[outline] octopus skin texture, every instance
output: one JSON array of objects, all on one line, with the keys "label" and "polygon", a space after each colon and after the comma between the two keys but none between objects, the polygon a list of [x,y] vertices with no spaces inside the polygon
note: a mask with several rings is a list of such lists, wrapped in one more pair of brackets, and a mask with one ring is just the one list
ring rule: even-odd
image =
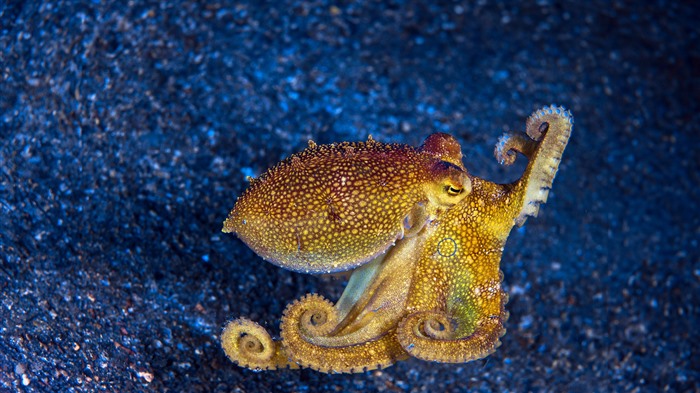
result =
[{"label": "octopus skin texture", "polygon": [[[349,199],[344,211],[353,212],[344,218],[351,221],[359,214],[372,214],[374,222],[384,224],[375,232],[367,226],[358,226],[358,235],[368,237],[370,246],[343,253],[345,245],[332,237],[334,228],[317,229],[326,237],[331,267],[323,267],[323,260],[314,258],[312,272],[338,271],[338,267],[354,269],[344,292],[335,304],[316,294],[307,295],[289,305],[282,316],[280,339],[274,340],[265,329],[251,320],[239,318],[227,323],[221,337],[223,349],[230,359],[241,366],[256,370],[307,367],[325,373],[352,373],[387,367],[398,361],[413,357],[435,362],[458,363],[480,359],[494,352],[505,332],[507,295],[502,288],[501,256],[508,235],[515,225],[523,225],[528,216],[537,216],[540,204],[545,203],[573,128],[573,118],[569,111],[553,105],[535,111],[526,121],[526,132],[503,135],[496,146],[495,157],[504,165],[512,164],[518,151],[529,160],[522,178],[510,184],[497,184],[470,175],[464,168],[459,146],[454,139],[444,134],[433,134],[419,149],[368,142],[373,147],[351,144],[354,150],[370,149],[372,166],[401,168],[406,162],[395,163],[405,154],[426,154],[440,161],[411,167],[420,181],[412,180],[407,172],[392,178],[399,186],[390,192],[402,208],[360,205],[361,199]],[[292,257],[284,255],[286,245],[274,246],[264,252],[277,252],[280,267],[292,260],[291,270],[299,270],[315,250],[303,248],[290,251],[299,255]],[[379,175],[358,170],[352,173],[361,194],[370,195],[370,189],[381,188]],[[304,203],[305,193],[280,189],[281,197],[288,203]],[[296,230],[311,230],[318,221],[293,219]],[[301,174],[321,173],[303,152],[298,159],[315,169]],[[466,179],[452,172],[434,174],[435,165],[440,168],[457,169]],[[338,152],[338,164],[357,162]],[[408,226],[417,228],[408,236],[400,236]],[[458,195],[450,191],[450,184],[462,187]],[[397,154],[380,154],[375,151],[401,151]],[[336,180],[332,169],[323,175]],[[256,204],[252,192],[249,197],[247,203]],[[275,178],[263,176],[258,182],[265,182]],[[341,144],[326,148],[337,152]],[[335,219],[326,210],[326,221]],[[238,232],[225,224],[224,231]],[[405,190],[400,187],[402,182],[410,184]],[[332,184],[334,180],[325,179],[325,184]],[[240,235],[249,245],[253,242]]]},{"label": "octopus skin texture", "polygon": [[223,231],[234,233],[259,255],[272,263],[290,270],[307,273],[330,273],[349,270],[368,262],[383,252],[398,240],[416,233],[441,210],[459,203],[470,191],[470,179],[461,163],[459,144],[451,136],[444,134],[432,134],[419,149],[406,145],[378,143],[370,138],[367,142],[320,145],[310,142],[307,149],[283,161],[265,173],[258,179],[251,179],[251,185],[238,200],[224,223]]}]

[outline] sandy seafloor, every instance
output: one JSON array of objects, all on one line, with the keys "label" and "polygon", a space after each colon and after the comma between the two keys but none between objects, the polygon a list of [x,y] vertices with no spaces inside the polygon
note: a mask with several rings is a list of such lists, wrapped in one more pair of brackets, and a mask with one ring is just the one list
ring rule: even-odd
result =
[{"label": "sandy seafloor", "polygon": [[[699,250],[700,75],[699,6],[690,1],[622,1],[453,2],[359,1],[334,5],[327,1],[247,2],[177,1],[163,2],[122,1],[0,2],[0,391],[347,392],[615,392],[700,392],[699,315],[700,277]],[[462,143],[467,169],[480,177],[503,182],[519,178],[523,165],[502,169],[491,154],[498,137],[506,130],[522,130],[527,115],[550,102],[570,108],[577,122],[548,202],[524,227],[511,233],[502,263],[511,314],[501,348],[484,360],[455,365],[409,360],[384,370],[352,375],[325,375],[307,369],[255,373],[230,364],[217,343],[222,326],[232,317],[247,316],[276,333],[284,305],[312,291],[336,300],[345,282],[292,273],[262,261],[237,238],[220,233],[222,220],[246,186],[245,176],[259,173],[307,144],[365,140],[370,133],[378,141],[418,144],[433,131],[449,132]]]}]

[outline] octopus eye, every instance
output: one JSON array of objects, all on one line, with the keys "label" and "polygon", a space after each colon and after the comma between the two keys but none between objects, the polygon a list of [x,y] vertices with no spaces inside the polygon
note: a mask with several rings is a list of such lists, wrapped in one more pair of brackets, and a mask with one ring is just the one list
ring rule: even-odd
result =
[{"label": "octopus eye", "polygon": [[463,190],[463,188],[457,188],[449,185],[445,187],[445,191],[446,191],[448,195],[452,196],[456,196],[460,194]]}]

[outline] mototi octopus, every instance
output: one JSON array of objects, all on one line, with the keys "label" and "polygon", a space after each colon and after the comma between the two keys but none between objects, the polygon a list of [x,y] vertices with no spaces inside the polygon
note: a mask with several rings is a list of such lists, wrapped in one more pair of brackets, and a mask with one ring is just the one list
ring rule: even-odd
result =
[{"label": "mototi octopus", "polygon": [[457,363],[483,358],[496,350],[505,331],[507,295],[502,288],[503,275],[499,267],[505,242],[514,225],[522,225],[528,216],[537,216],[539,205],[545,202],[573,128],[573,116],[564,108],[552,105],[536,111],[526,120],[526,133],[509,133],[500,138],[494,153],[501,164],[512,165],[518,151],[529,160],[522,178],[510,184],[497,184],[471,175],[462,163],[461,147],[453,137],[440,133],[430,135],[420,148],[374,141],[317,145],[310,141],[308,148],[283,161],[252,182],[224,222],[223,231],[234,233],[263,258],[283,268],[306,273],[328,273],[353,270],[346,288],[335,304],[316,294],[309,294],[287,306],[281,320],[280,339],[273,339],[263,327],[243,317],[228,322],[221,336],[223,351],[235,364],[255,370],[307,367],[326,373],[352,373],[386,367],[412,356],[429,361]]}]

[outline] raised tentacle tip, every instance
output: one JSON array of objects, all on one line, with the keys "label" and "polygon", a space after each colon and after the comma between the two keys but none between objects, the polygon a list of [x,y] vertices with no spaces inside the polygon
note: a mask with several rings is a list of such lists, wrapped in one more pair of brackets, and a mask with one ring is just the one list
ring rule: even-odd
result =
[{"label": "raised tentacle tip", "polygon": [[541,204],[546,202],[563,154],[571,134],[574,121],[571,112],[560,106],[550,105],[534,112],[528,119],[526,123],[526,132],[529,137],[536,141],[532,153],[528,167],[521,180],[524,184],[524,197],[522,209],[514,221],[518,226],[523,225],[528,216],[537,216]]},{"label": "raised tentacle tip", "polygon": [[563,107],[552,104],[535,111],[527,120],[526,125],[526,132],[529,137],[536,141],[539,141],[553,125],[551,124],[554,120],[560,128],[561,126],[570,128],[573,126],[574,120],[573,116],[570,111]]}]

